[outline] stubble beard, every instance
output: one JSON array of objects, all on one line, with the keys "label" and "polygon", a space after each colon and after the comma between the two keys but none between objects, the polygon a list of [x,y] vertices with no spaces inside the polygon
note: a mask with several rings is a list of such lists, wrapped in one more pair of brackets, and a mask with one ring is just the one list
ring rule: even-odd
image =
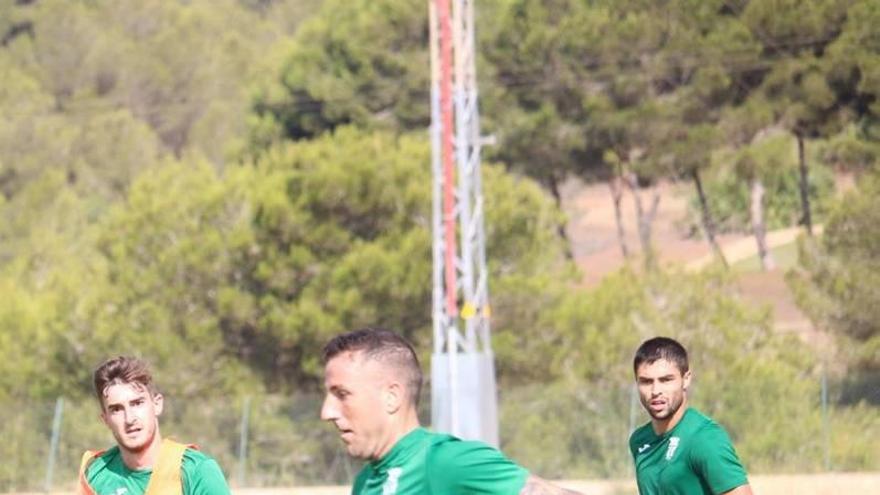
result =
[{"label": "stubble beard", "polygon": [[669,407],[659,412],[655,412],[648,407],[646,408],[652,418],[656,420],[666,420],[672,418],[678,411],[681,407],[683,403],[683,397],[679,397],[674,400],[670,400]]}]

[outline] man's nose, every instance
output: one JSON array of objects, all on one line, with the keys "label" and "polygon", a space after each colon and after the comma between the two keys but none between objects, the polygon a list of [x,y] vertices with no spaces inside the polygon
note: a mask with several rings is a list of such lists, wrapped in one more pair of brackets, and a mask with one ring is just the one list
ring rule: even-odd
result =
[{"label": "man's nose", "polygon": [[332,397],[328,395],[323,401],[320,413],[320,418],[325,421],[333,421],[339,417],[338,408],[335,403]]}]

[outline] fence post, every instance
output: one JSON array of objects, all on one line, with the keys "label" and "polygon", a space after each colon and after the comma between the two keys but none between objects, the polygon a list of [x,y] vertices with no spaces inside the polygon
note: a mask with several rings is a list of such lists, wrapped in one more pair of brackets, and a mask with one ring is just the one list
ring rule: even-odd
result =
[{"label": "fence post", "polygon": [[831,460],[830,456],[831,440],[830,423],[828,401],[827,369],[823,364],[821,376],[821,397],[822,413],[823,435],[824,465],[825,471],[831,471]]},{"label": "fence post", "polygon": [[52,489],[56,457],[60,435],[61,422],[63,411],[63,397],[57,397],[53,420],[49,453],[47,463],[47,467],[44,488],[45,493],[50,493]]},{"label": "fence post", "polygon": [[629,466],[632,459],[629,448],[629,441],[630,437],[636,429],[640,407],[640,400],[637,386],[631,383],[628,387],[629,400],[627,433],[621,444],[622,448],[616,449],[623,457],[622,466]]},{"label": "fence post", "polygon": [[250,397],[245,397],[243,405],[241,422],[240,427],[240,439],[238,457],[237,478],[239,487],[244,487],[246,483],[246,466],[247,452],[248,434],[250,403]]},{"label": "fence post", "polygon": [[636,416],[638,411],[639,403],[637,388],[634,385],[629,387],[630,391],[629,418],[627,444],[628,446],[628,441],[629,437],[636,428]]}]

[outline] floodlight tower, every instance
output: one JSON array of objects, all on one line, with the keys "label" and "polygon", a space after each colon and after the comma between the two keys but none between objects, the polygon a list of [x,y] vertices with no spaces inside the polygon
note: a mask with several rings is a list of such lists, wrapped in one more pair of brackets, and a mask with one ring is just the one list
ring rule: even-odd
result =
[{"label": "floodlight tower", "polygon": [[474,0],[429,0],[432,83],[431,87],[433,199],[433,292],[432,425],[437,431],[445,431],[466,439],[477,439],[498,446],[497,399],[493,356],[490,340],[490,324],[491,310],[489,305],[480,156],[483,139],[480,135],[475,65]]}]

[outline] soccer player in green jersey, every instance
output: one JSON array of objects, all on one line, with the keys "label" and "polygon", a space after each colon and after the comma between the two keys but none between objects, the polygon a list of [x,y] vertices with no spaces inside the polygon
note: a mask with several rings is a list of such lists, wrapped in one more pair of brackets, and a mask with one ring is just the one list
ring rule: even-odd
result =
[{"label": "soccer player in green jersey", "polygon": [[641,402],[652,418],[651,422],[637,429],[630,437],[629,446],[635,463],[637,482],[640,495],[752,495],[746,473],[725,430],[710,418],[688,406],[687,390],[692,378],[686,349],[674,339],[657,337],[646,341],[636,351],[633,366]]},{"label": "soccer player in green jersey", "polygon": [[158,420],[164,408],[164,397],[158,392],[146,363],[138,358],[120,356],[106,361],[94,371],[94,386],[101,409],[100,418],[115,437],[116,445],[104,451],[87,451],[83,456],[77,493],[83,495],[228,495],[230,492],[223,474],[215,460],[195,448],[161,437]]},{"label": "soccer player in green jersey", "polygon": [[334,423],[349,454],[367,462],[355,480],[352,495],[455,495],[459,494],[514,495],[560,495],[577,493],[551,484],[533,475],[507,458],[498,450],[480,442],[464,441],[449,435],[430,432],[420,426],[417,414],[417,405],[422,384],[422,372],[415,352],[407,341],[392,331],[368,328],[339,335],[330,341],[324,349],[326,395],[321,410],[321,419]]}]

